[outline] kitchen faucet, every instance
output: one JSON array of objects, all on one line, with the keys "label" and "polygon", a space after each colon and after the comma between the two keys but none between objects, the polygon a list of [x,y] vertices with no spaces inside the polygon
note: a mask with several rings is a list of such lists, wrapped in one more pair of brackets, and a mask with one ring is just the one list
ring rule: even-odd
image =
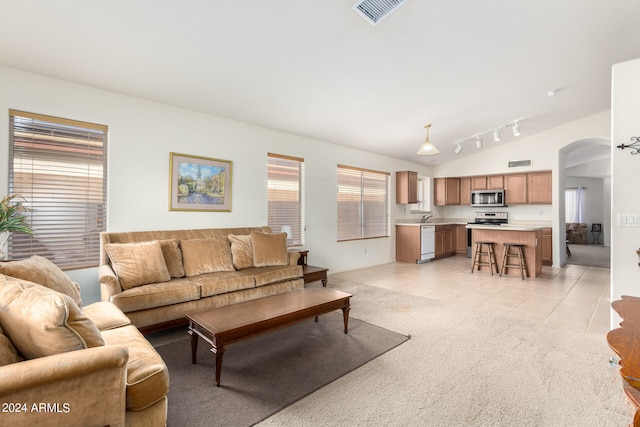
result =
[{"label": "kitchen faucet", "polygon": [[433,215],[423,215],[421,221],[422,223],[426,223],[432,216],[433,218]]}]

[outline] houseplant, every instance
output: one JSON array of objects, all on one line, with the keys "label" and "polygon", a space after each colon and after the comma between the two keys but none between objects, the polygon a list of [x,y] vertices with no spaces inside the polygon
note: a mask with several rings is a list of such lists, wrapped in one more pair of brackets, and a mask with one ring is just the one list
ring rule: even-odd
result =
[{"label": "houseplant", "polygon": [[11,232],[20,232],[32,235],[33,233],[30,227],[26,222],[26,217],[21,213],[26,210],[19,200],[25,200],[19,195],[13,195],[9,196],[5,196],[0,203],[0,259],[5,259],[6,254],[4,248]]}]

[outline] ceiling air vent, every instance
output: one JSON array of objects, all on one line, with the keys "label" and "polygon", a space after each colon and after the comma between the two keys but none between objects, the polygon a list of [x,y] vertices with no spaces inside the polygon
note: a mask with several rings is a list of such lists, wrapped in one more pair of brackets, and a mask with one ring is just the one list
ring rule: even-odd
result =
[{"label": "ceiling air vent", "polygon": [[524,167],[531,166],[532,162],[531,160],[522,160],[518,161],[509,161],[508,163],[508,167],[511,168],[520,167]]},{"label": "ceiling air vent", "polygon": [[407,0],[362,0],[353,5],[353,9],[357,12],[369,22],[375,26],[389,15],[396,9],[403,4]]}]

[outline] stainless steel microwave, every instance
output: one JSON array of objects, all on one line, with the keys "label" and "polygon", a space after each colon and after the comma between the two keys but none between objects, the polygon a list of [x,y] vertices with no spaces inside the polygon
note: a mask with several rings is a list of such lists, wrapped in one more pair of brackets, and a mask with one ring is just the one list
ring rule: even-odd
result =
[{"label": "stainless steel microwave", "polygon": [[471,193],[471,207],[501,207],[505,206],[504,189],[496,189],[492,190],[473,190]]}]

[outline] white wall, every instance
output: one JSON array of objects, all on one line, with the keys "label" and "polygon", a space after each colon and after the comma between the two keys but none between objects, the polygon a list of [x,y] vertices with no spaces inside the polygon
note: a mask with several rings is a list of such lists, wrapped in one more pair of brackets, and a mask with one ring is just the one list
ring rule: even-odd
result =
[{"label": "white wall", "polygon": [[[336,243],[336,165],[341,164],[391,172],[391,226],[399,217],[420,217],[395,204],[395,170],[414,170],[423,175],[433,175],[430,167],[242,123],[8,68],[0,67],[0,113],[0,154],[8,152],[8,109],[15,109],[108,125],[108,230],[113,231],[248,226],[267,225],[267,153],[272,152],[305,158],[306,182],[306,248],[310,250],[309,263],[329,267],[331,273],[389,262],[395,259],[395,232],[392,237],[340,243]],[[169,152],[175,152],[229,160],[233,161],[231,212],[177,212],[168,210]],[[81,284],[84,303],[100,299],[96,268],[69,272],[70,276]],[[0,162],[0,196],[8,190],[8,156],[4,154]]]},{"label": "white wall", "polygon": [[[619,150],[616,145],[630,143],[630,138],[640,136],[640,65],[640,59],[630,61],[614,65],[612,76],[612,174],[611,182],[612,200],[611,218],[612,222],[611,275],[611,301],[618,299],[623,295],[640,296],[640,269],[638,265],[639,258],[635,252],[640,249],[640,227],[623,227],[617,225],[617,215],[622,214],[640,214],[640,198],[638,194],[638,184],[640,165],[640,155],[631,155],[631,149]],[[617,327],[619,319],[616,313],[612,311],[611,327]]]},{"label": "white wall", "polygon": [[[538,170],[551,170],[553,178],[552,205],[524,205],[507,207],[509,218],[514,220],[550,222],[553,228],[553,265],[557,267],[564,265],[566,255],[563,247],[565,239],[564,225],[560,218],[564,221],[564,191],[557,191],[565,188],[564,173],[565,163],[562,149],[573,144],[589,143],[594,140],[608,140],[610,136],[610,112],[606,111],[532,136],[526,136],[526,120],[520,123],[523,137],[513,142],[489,149],[480,150],[477,154],[434,167],[434,177],[461,176],[460,171],[465,171],[464,176],[503,173],[527,172]],[[508,162],[515,160],[532,160],[531,167],[515,168],[508,168]],[[457,207],[450,211],[454,215],[471,215],[475,208],[465,207]],[[602,227],[608,227],[606,220]]]}]

